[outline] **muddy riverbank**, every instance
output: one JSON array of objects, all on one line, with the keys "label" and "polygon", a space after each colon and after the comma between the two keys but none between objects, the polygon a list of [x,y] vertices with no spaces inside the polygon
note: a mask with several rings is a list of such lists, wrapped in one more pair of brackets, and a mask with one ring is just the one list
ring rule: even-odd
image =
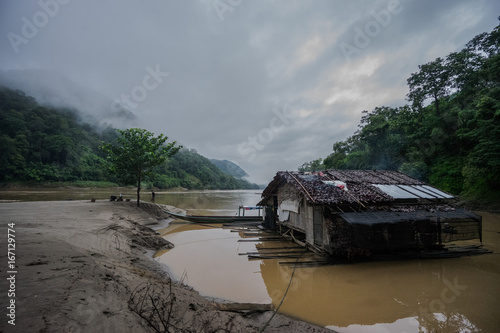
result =
[{"label": "muddy riverbank", "polygon": [[[151,257],[158,249],[172,247],[147,226],[156,224],[163,216],[147,205],[140,209],[128,202],[82,201],[20,202],[0,203],[1,233],[6,240],[9,227],[15,235],[15,259],[15,274],[15,285],[6,280],[8,272],[12,272],[6,260],[7,242],[0,242],[1,259],[0,276],[0,290],[14,289],[15,296],[2,293],[0,301],[4,310],[13,299],[16,305],[13,314],[15,326],[8,323],[9,319],[4,312],[0,321],[0,332],[153,332],[152,326],[158,325],[159,330],[167,326],[171,331],[184,332],[256,332],[265,325],[272,312],[241,313],[237,311],[221,311],[191,288],[172,282],[161,265]],[[327,330],[277,314],[264,332],[322,332]],[[160,317],[149,316],[156,309],[165,310]]]}]

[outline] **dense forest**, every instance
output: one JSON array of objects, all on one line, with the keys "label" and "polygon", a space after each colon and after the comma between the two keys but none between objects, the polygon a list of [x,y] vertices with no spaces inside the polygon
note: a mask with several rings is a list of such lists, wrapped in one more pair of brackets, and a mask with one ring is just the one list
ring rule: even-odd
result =
[{"label": "dense forest", "polygon": [[304,163],[299,169],[303,171],[326,169],[380,169],[397,170],[430,183],[452,193],[475,198],[498,198],[500,189],[500,25],[492,31],[476,36],[460,51],[419,66],[419,70],[408,78],[409,93],[406,97],[410,104],[399,107],[377,107],[370,112],[364,111],[357,131],[350,138],[333,144],[333,152],[327,157]]},{"label": "dense forest", "polygon": [[[113,142],[119,133],[113,128],[98,130],[88,124],[81,121],[78,112],[74,110],[49,108],[39,105],[34,98],[27,96],[22,92],[0,87],[0,182],[5,183],[19,182],[34,184],[59,182],[86,185],[114,185],[119,181],[107,171],[104,154],[99,148],[102,142]],[[162,188],[184,187],[190,189],[229,189],[258,188],[257,184],[252,184],[243,179],[238,179],[220,169],[208,159],[198,154],[195,150],[183,149],[158,168],[158,175],[147,185]]]}]

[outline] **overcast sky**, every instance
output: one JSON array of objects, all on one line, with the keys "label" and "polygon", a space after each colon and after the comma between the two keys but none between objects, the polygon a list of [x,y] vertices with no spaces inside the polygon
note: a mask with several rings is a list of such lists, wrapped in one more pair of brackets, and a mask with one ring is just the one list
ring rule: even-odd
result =
[{"label": "overcast sky", "polygon": [[140,125],[158,134],[162,133],[207,157],[233,161],[247,171],[253,181],[267,184],[278,170],[295,170],[304,162],[329,155],[335,142],[354,134],[363,110],[372,110],[378,106],[400,106],[405,104],[406,80],[420,65],[459,50],[473,37],[496,26],[500,12],[500,2],[493,0],[390,1],[196,0],[152,0],[146,1],[78,0],[0,1],[0,69],[43,69],[60,73],[77,84],[100,93],[111,101],[108,108],[113,109],[119,104],[136,114],[141,120]]}]

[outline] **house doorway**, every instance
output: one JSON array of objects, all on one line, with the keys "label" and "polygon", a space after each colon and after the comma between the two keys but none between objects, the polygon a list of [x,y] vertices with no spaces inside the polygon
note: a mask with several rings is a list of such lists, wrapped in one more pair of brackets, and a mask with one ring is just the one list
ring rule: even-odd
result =
[{"label": "house doorway", "polygon": [[313,210],[313,224],[314,244],[322,247],[323,243],[323,210],[322,206],[315,206]]}]

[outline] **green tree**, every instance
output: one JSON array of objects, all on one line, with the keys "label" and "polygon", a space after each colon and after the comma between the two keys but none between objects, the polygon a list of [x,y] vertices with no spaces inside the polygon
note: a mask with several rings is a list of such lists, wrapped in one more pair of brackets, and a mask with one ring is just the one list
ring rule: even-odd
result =
[{"label": "green tree", "polygon": [[166,143],[168,138],[162,134],[156,137],[150,132],[144,129],[133,128],[125,130],[117,130],[120,134],[116,141],[116,144],[102,142],[101,148],[107,155],[110,171],[127,183],[137,183],[137,206],[140,206],[140,197],[141,181],[151,178],[155,173],[155,167],[164,163],[167,159],[175,154],[182,147],[176,145],[176,141],[170,143]]},{"label": "green tree", "polygon": [[439,99],[445,96],[449,93],[450,85],[450,74],[445,61],[438,57],[437,59],[428,63],[423,65],[419,65],[419,72],[413,73],[407,81],[410,91],[407,97],[413,103],[414,107],[421,108],[424,101],[428,98],[433,98],[435,105],[436,115],[440,115],[439,104]]},{"label": "green tree", "polygon": [[500,152],[498,148],[500,145],[500,89],[495,89],[497,97],[484,96],[479,102],[473,119],[467,125],[460,129],[458,135],[462,138],[469,142],[472,148],[468,152],[465,165],[462,171],[465,178],[465,187],[468,193],[473,193],[485,192],[490,189],[500,191]]},{"label": "green tree", "polygon": [[302,165],[298,167],[298,170],[301,171],[318,171],[324,169],[323,161],[322,158],[318,158],[318,159],[308,162],[303,163]]}]

